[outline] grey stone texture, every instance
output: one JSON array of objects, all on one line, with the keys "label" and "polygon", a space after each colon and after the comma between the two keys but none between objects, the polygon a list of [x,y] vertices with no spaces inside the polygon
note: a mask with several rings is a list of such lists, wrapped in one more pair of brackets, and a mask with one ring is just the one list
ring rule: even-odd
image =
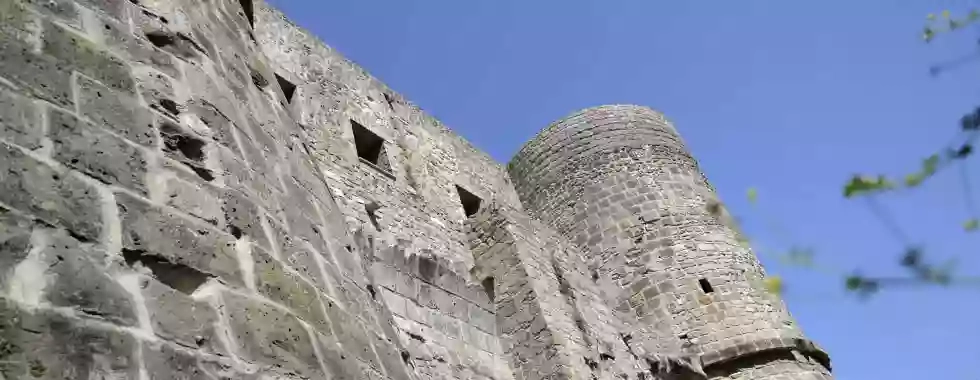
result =
[{"label": "grey stone texture", "polygon": [[[0,0],[0,379],[447,379],[486,380],[593,379],[831,379],[828,356],[797,329],[782,302],[760,289],[763,272],[752,253],[737,244],[733,230],[707,210],[720,204],[669,122],[648,108],[611,105],[583,111],[553,124],[525,146],[506,168],[260,0]],[[355,139],[354,125],[365,128],[375,139]]]}]

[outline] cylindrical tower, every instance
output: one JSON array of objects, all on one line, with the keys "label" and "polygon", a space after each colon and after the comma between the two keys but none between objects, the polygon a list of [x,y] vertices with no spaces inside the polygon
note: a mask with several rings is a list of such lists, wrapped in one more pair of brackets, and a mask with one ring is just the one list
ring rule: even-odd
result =
[{"label": "cylindrical tower", "polygon": [[642,106],[612,105],[585,109],[547,127],[523,147],[507,167],[527,211],[552,226],[591,255],[592,276],[633,330],[624,333],[633,349],[651,358],[660,355],[686,356],[701,364],[711,379],[768,379],[774,375],[796,379],[830,379],[827,355],[803,337],[781,300],[766,291],[762,283],[764,271],[751,251],[739,244],[734,230],[719,218],[720,202],[672,125],[662,114]]}]

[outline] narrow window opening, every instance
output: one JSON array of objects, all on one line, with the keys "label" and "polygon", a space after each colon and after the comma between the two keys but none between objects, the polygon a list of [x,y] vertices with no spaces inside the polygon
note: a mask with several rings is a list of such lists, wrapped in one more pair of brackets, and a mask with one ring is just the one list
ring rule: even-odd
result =
[{"label": "narrow window opening", "polygon": [[380,205],[375,202],[369,202],[365,204],[365,210],[367,214],[370,221],[375,229],[379,231],[381,230],[379,218],[376,212],[380,209]]},{"label": "narrow window opening", "polygon": [[277,74],[275,74],[277,80],[283,92],[288,103],[291,103],[294,94],[296,89],[296,85],[290,82],[281,76]]},{"label": "narrow window opening", "polygon": [[477,196],[463,188],[457,185],[456,184],[456,189],[460,200],[467,218],[471,217],[476,214],[479,210],[481,205],[482,200]]},{"label": "narrow window opening", "polygon": [[704,293],[712,293],[715,291],[714,290],[712,286],[708,280],[704,278],[702,278],[698,280],[701,288]]},{"label": "narrow window opening", "polygon": [[355,148],[359,158],[378,166],[382,153],[384,140],[380,137],[355,121],[351,120],[351,125],[354,138]]},{"label": "narrow window opening", "polygon": [[481,283],[490,300],[490,301],[494,301],[495,295],[495,281],[493,277],[486,277]]},{"label": "narrow window opening", "polygon": [[254,23],[253,4],[251,0],[239,0],[240,4],[241,4],[244,15],[249,22],[249,25],[254,28]]},{"label": "narrow window opening", "polygon": [[394,105],[393,107],[394,100],[390,94],[386,93],[383,94],[386,101],[386,102],[391,110],[394,110]]}]

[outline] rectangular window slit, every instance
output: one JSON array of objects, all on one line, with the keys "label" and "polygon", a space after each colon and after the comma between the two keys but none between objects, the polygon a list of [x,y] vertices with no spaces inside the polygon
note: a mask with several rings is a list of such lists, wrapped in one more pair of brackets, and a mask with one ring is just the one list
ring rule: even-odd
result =
[{"label": "rectangular window slit", "polygon": [[291,103],[294,94],[296,89],[296,85],[290,82],[278,74],[274,74],[279,84],[288,103]]},{"label": "rectangular window slit", "polygon": [[495,294],[495,281],[493,277],[486,277],[481,283],[491,302],[495,301],[494,300]]},{"label": "rectangular window slit", "polygon": [[384,140],[379,136],[374,133],[355,121],[351,120],[351,125],[354,138],[355,147],[358,157],[378,166],[382,153]]},{"label": "rectangular window slit", "polygon": [[713,290],[714,291],[712,286],[708,280],[704,278],[702,278],[698,280],[701,288],[704,293],[713,293]]},{"label": "rectangular window slit", "polygon": [[479,197],[467,190],[456,184],[456,189],[460,200],[463,207],[465,216],[468,218],[474,215],[479,211],[482,201]]}]

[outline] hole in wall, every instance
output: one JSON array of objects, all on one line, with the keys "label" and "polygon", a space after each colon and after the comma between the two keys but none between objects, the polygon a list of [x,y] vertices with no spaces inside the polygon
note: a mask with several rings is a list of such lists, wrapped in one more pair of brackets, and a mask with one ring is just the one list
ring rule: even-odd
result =
[{"label": "hole in wall", "polygon": [[179,115],[179,110],[178,106],[176,102],[170,99],[159,99],[158,103],[161,109],[168,113],[172,115]]},{"label": "hole in wall", "polygon": [[456,189],[466,217],[468,218],[473,216],[479,211],[482,201],[483,200],[471,192],[456,184]]},{"label": "hole in wall", "polygon": [[250,76],[253,82],[259,89],[263,89],[268,86],[269,82],[262,73],[254,69],[250,68]]},{"label": "hole in wall", "polygon": [[422,279],[428,281],[432,281],[434,278],[438,267],[438,263],[434,260],[428,257],[424,256],[420,256],[418,264],[419,266],[419,273]]},{"label": "hole in wall", "polygon": [[701,288],[704,293],[713,293],[714,291],[713,287],[712,286],[708,280],[704,278],[702,278],[698,280],[698,281]]},{"label": "hole in wall", "polygon": [[384,141],[382,138],[355,121],[350,121],[353,134],[355,147],[358,157],[375,165],[379,165],[380,160],[383,150]]},{"label": "hole in wall", "polygon": [[243,235],[243,231],[237,226],[232,224],[229,224],[228,231],[229,229],[229,233],[233,235],[236,239],[240,239]]},{"label": "hole in wall", "polygon": [[191,294],[207,281],[210,277],[209,275],[191,267],[181,264],[172,262],[165,258],[160,256],[149,254],[141,250],[123,249],[122,252],[125,262],[132,267],[138,263],[150,270],[155,278],[162,283],[176,290],[186,294]]},{"label": "hole in wall", "polygon": [[164,141],[164,151],[170,153],[174,153],[189,160],[196,162],[202,162],[205,156],[204,149],[206,144],[204,140],[196,137],[184,131],[178,126],[170,122],[166,122],[161,125],[160,129],[161,135]]},{"label": "hole in wall", "polygon": [[376,291],[373,285],[369,284],[365,286],[370,295],[372,299],[376,299]]},{"label": "hole in wall", "polygon": [[154,30],[156,31],[151,31],[144,34],[147,39],[156,47],[161,48],[172,45],[176,44],[177,38],[175,34],[173,33],[161,30]]},{"label": "hole in wall", "polygon": [[493,302],[495,297],[495,281],[494,277],[486,277],[481,283],[481,284],[488,296],[491,302]]},{"label": "hole in wall", "polygon": [[287,80],[278,74],[274,74],[280,86],[287,101],[287,103],[291,103],[294,94],[296,89],[296,85]]},{"label": "hole in wall", "polygon": [[410,360],[410,353],[406,350],[402,350],[401,353],[401,357],[403,361],[405,364],[409,364]]},{"label": "hole in wall", "polygon": [[160,126],[160,133],[163,140],[163,151],[172,158],[183,163],[197,174],[201,178],[209,182],[215,179],[214,175],[210,170],[200,166],[203,162],[205,157],[205,151],[206,141],[185,131],[180,127],[172,122],[165,120]]}]

